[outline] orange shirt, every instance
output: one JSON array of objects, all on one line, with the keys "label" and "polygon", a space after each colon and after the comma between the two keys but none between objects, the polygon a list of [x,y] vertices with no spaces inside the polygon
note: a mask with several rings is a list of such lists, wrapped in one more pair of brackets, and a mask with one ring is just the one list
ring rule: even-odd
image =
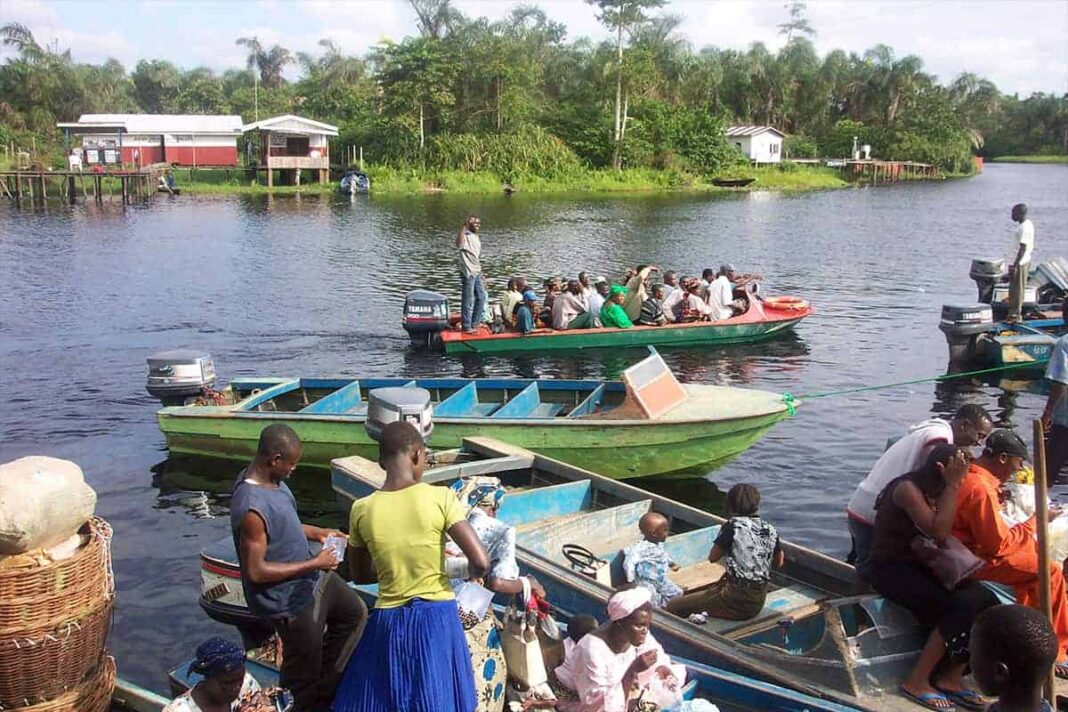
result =
[{"label": "orange shirt", "polygon": [[1025,547],[1034,550],[1034,517],[1011,528],[1002,516],[998,494],[1001,483],[991,472],[973,463],[969,465],[968,472],[958,491],[957,508],[951,533],[980,558],[991,561],[1010,555]]}]

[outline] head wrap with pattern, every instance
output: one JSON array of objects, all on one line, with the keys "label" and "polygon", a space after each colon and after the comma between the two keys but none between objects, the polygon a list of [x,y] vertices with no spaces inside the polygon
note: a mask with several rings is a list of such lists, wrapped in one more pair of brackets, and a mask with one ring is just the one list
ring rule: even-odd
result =
[{"label": "head wrap with pattern", "polygon": [[456,480],[451,486],[461,503],[469,511],[476,506],[499,507],[503,501],[505,493],[499,478],[488,476],[470,476]]}]

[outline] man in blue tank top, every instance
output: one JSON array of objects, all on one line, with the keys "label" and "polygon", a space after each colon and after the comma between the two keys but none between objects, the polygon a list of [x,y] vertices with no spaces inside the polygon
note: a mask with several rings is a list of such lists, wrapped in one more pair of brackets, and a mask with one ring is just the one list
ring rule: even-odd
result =
[{"label": "man in blue tank top", "polygon": [[344,668],[367,618],[367,609],[356,593],[334,571],[340,563],[330,548],[312,556],[308,541],[325,542],[328,536],[342,533],[300,523],[294,497],[285,481],[297,466],[303,451],[298,435],[285,424],[273,424],[261,431],[256,457],[236,479],[231,504],[231,526],[242,572],[242,585],[251,612],[270,621],[281,640],[283,657],[279,684],[294,693],[294,712],[317,712],[328,708]]}]

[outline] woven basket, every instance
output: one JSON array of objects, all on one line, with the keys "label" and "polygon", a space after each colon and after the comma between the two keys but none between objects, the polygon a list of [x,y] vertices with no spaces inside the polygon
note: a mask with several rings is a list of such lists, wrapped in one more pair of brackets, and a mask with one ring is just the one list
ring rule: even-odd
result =
[{"label": "woven basket", "polygon": [[27,631],[59,627],[63,622],[83,618],[88,612],[99,609],[101,600],[113,598],[114,588],[110,551],[111,528],[102,518],[92,518],[81,531],[89,536],[89,541],[68,559],[43,566],[30,566],[0,571],[0,639],[17,636]]},{"label": "woven basket", "polygon": [[69,559],[44,566],[34,566],[0,572],[0,709],[36,703],[73,692],[99,667],[110,626],[114,595],[114,587],[110,555],[111,529],[104,520],[95,518],[85,525],[90,540]]},{"label": "woven basket", "polygon": [[116,680],[116,668],[114,659],[110,656],[104,655],[100,664],[82,683],[64,694],[47,701],[23,707],[6,707],[0,704],[0,710],[12,710],[12,712],[108,712]]}]

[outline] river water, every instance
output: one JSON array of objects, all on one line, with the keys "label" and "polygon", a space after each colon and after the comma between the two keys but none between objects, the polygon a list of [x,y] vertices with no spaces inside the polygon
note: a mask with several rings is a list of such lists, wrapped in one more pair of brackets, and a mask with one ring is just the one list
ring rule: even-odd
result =
[{"label": "river water", "polygon": [[[199,610],[199,549],[229,532],[225,496],[237,466],[200,460],[169,460],[153,416],[157,405],[144,391],[145,357],[160,349],[199,347],[213,353],[222,383],[236,375],[518,376],[612,378],[644,355],[641,350],[521,357],[449,357],[411,352],[399,323],[403,294],[421,285],[457,296],[453,236],[468,212],[482,216],[484,265],[494,295],[513,273],[535,281],[553,274],[621,275],[626,265],[651,262],[689,274],[725,261],[765,275],[765,293],[803,295],[819,312],[784,339],[750,346],[663,352],[682,380],[809,394],[935,376],[946,371],[946,344],[936,327],[942,303],[975,301],[974,286],[967,275],[971,257],[1007,254],[1012,232],[1010,205],[1025,200],[1036,226],[1037,259],[1068,252],[1068,167],[993,165],[975,179],[800,194],[565,196],[406,197],[184,197],[157,199],[149,207],[59,206],[24,211],[0,204],[0,461],[41,453],[78,461],[99,496],[98,513],[112,523],[119,599],[111,643],[121,675],[163,692],[166,668],[189,656],[198,641],[212,634],[234,635]],[[715,510],[728,486],[746,480],[762,489],[764,514],[789,538],[839,557],[849,548],[842,511],[852,489],[892,436],[917,419],[950,413],[968,401],[988,407],[1003,423],[1028,429],[1044,403],[1039,388],[1019,383],[927,383],[812,400],[741,456],[701,481],[650,485],[695,505]],[[306,518],[340,525],[324,474],[298,470],[293,482]]]}]

